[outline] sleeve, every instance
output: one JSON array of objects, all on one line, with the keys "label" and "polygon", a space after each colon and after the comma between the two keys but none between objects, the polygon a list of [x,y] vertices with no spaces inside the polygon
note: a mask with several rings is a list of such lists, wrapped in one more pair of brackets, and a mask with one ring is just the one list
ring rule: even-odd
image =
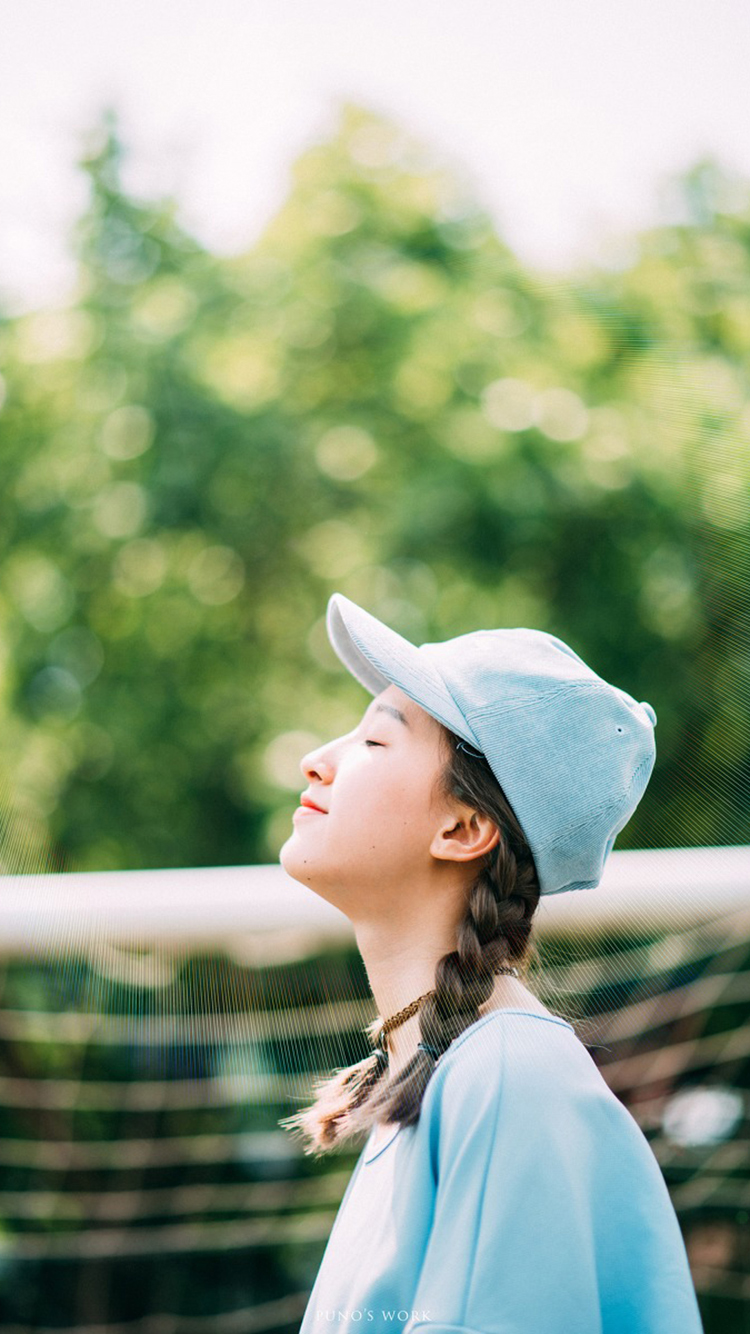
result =
[{"label": "sleeve", "polygon": [[[435,1176],[434,1211],[406,1334],[541,1334],[703,1334],[682,1237],[660,1170],[639,1127],[606,1088],[579,1088],[545,1060],[508,1061],[503,1043],[468,1042],[453,1063],[446,1062],[442,1087],[432,1106],[431,1141]],[[632,1135],[614,1110],[631,1122]]]}]

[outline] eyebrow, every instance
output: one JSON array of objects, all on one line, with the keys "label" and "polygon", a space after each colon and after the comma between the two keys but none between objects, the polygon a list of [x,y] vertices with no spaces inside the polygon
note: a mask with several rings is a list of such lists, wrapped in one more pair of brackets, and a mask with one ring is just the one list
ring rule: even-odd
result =
[{"label": "eyebrow", "polygon": [[406,726],[410,726],[408,720],[402,712],[393,706],[383,703],[377,703],[375,706],[375,712],[382,711],[387,712]]}]

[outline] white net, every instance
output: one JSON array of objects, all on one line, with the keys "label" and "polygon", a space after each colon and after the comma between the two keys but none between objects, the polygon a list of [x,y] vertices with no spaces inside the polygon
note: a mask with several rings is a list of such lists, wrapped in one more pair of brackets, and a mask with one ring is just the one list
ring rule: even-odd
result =
[{"label": "white net", "polygon": [[[129,946],[98,931],[86,935],[83,909],[78,918],[79,939],[56,928],[48,901],[37,905],[24,950],[17,941],[0,962],[0,1316],[5,1334],[74,1330],[82,1334],[237,1334],[297,1330],[356,1152],[343,1150],[319,1161],[306,1157],[278,1120],[309,1101],[313,1078],[366,1054],[365,1026],[375,1017],[360,958],[348,940],[321,942],[309,928],[309,949],[263,964],[264,942],[251,934],[235,950],[159,940]],[[574,931],[561,925],[541,929],[530,984],[550,1008],[570,1019],[608,1083],[642,1127],[661,1166],[682,1226],[707,1331],[740,1328],[748,1300],[748,1089],[750,1085],[750,905],[739,900],[703,920],[670,929],[634,918]],[[204,897],[207,936],[213,903]]]}]

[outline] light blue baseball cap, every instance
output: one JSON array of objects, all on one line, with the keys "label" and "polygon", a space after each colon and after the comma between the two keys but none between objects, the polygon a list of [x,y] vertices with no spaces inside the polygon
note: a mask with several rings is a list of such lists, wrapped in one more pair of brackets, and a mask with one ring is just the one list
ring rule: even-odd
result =
[{"label": "light blue baseball cap", "polygon": [[327,607],[327,630],[332,647],[349,672],[374,696],[392,684],[485,757],[518,818],[533,855],[542,895],[597,887],[617,835],[628,822],[643,795],[654,765],[656,713],[651,705],[602,680],[564,641],[547,632],[528,628],[503,628],[470,632],[445,641],[416,646],[342,594],[333,593]]}]

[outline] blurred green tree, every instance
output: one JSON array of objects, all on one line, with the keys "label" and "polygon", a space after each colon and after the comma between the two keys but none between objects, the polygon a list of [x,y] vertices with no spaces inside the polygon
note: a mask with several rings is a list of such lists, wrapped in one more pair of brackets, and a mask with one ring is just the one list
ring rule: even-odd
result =
[{"label": "blurred green tree", "polygon": [[601,673],[656,707],[658,761],[648,794],[617,847],[747,842],[750,741],[748,658],[749,514],[750,203],[712,161],[701,162],[671,187],[682,215],[638,237],[625,264],[560,275],[528,272],[500,239],[461,173],[385,119],[346,103],[332,141],[311,147],[294,165],[289,198],[257,244],[234,259],[211,256],[178,225],[174,202],[130,199],[120,183],[121,144],[114,112],[106,112],[81,159],[91,197],[74,235],[80,283],[70,306],[2,321],[0,343],[7,395],[3,410],[2,665],[0,772],[29,831],[48,837],[68,865],[85,869],[250,863],[275,859],[301,786],[299,758],[314,743],[353,725],[365,702],[326,644],[324,613],[328,594],[338,588],[418,643],[483,626],[529,624],[561,635]]}]

